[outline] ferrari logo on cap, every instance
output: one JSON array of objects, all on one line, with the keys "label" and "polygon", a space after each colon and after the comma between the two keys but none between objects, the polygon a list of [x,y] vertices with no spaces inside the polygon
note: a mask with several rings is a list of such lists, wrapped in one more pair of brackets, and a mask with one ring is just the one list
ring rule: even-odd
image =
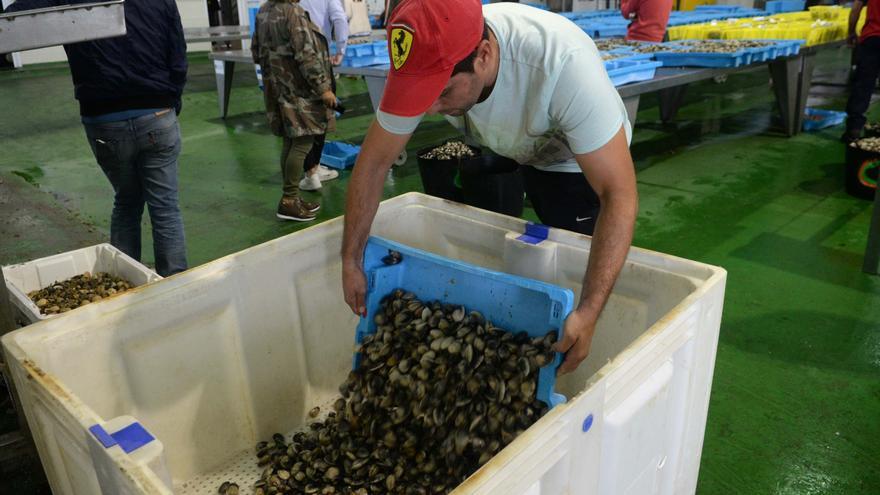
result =
[{"label": "ferrari logo on cap", "polygon": [[406,62],[410,53],[413,41],[413,33],[408,29],[401,27],[394,27],[391,31],[391,57],[393,64],[395,70],[399,70]]}]

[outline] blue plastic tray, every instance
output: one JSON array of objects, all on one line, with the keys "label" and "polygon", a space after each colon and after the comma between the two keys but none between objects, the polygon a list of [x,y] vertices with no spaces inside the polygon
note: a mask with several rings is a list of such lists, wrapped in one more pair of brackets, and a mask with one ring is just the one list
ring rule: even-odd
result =
[{"label": "blue plastic tray", "polygon": [[617,86],[648,80],[654,77],[657,68],[662,66],[662,63],[649,60],[650,56],[647,53],[648,59],[617,59],[606,61],[605,66],[612,83]]},{"label": "blue plastic tray", "polygon": [[805,0],[770,0],[765,3],[765,10],[769,13],[779,13],[803,11],[806,3]]},{"label": "blue plastic tray", "polygon": [[742,9],[745,7],[738,5],[699,5],[694,8],[694,11],[702,13],[707,12],[728,12],[737,11]]},{"label": "blue plastic tray", "polygon": [[[380,306],[381,299],[394,290],[400,288],[411,292],[424,302],[439,300],[445,303],[464,305],[469,310],[477,310],[495,325],[511,332],[526,331],[531,337],[544,336],[549,329],[556,329],[561,340],[564,320],[573,308],[574,296],[571,290],[534,280],[490,270],[459,261],[449,259],[381,238],[370,236],[364,254],[364,271],[367,279],[366,307],[368,316],[360,320],[356,332],[356,343],[360,344],[365,336],[376,332],[374,317]],[[561,362],[561,354],[557,354],[552,363],[539,371],[537,397],[551,408],[565,402],[565,397],[554,392],[557,368]],[[399,264],[386,265],[383,261],[392,250],[402,254]],[[360,361],[360,354],[355,354],[353,366],[356,370]]]},{"label": "blue plastic tray", "polygon": [[338,169],[346,169],[352,167],[360,150],[360,146],[337,141],[327,141],[322,152],[320,163]]},{"label": "blue plastic tray", "polygon": [[678,53],[668,52],[655,54],[655,59],[667,67],[701,67],[720,68],[737,67],[751,63],[751,53],[745,50],[741,50],[733,53]]},{"label": "blue plastic tray", "polygon": [[626,35],[627,31],[627,25],[599,24],[595,26],[596,37],[599,38],[618,37],[622,37]]},{"label": "blue plastic tray", "polygon": [[804,119],[803,126],[803,131],[811,131],[818,130],[838,125],[844,122],[847,116],[846,112],[809,108],[805,108],[805,116],[809,117],[814,116],[819,118],[818,120]]}]

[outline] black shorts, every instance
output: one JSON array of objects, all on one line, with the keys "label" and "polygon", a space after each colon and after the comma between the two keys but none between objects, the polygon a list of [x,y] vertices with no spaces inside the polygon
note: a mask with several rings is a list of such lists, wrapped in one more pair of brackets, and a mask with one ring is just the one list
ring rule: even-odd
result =
[{"label": "black shorts", "polygon": [[543,224],[592,236],[600,208],[599,198],[582,173],[550,172],[539,170],[531,166],[522,166],[521,169],[525,191],[537,215]]}]

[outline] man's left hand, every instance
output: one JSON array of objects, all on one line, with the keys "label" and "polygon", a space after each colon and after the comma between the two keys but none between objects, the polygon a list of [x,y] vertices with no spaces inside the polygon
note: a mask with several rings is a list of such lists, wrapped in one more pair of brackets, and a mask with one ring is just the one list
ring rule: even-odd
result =
[{"label": "man's left hand", "polygon": [[580,363],[587,357],[589,353],[598,315],[590,314],[587,310],[577,309],[569,314],[564,324],[564,332],[562,340],[554,344],[553,351],[565,353],[565,358],[558,370],[558,375],[562,375],[576,370]]},{"label": "man's left hand", "polygon": [[336,66],[340,65],[343,59],[343,54],[339,53],[337,54],[336,54],[331,57],[331,61],[332,65]]}]

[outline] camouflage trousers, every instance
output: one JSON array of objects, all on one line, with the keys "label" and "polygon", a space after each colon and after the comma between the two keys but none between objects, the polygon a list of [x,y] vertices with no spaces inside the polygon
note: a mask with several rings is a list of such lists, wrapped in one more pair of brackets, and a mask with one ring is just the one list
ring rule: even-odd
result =
[{"label": "camouflage trousers", "polygon": [[281,167],[283,180],[282,187],[284,197],[297,197],[299,190],[299,181],[303,175],[303,171],[311,168],[319,163],[320,157],[320,150],[316,154],[314,150],[319,142],[323,148],[324,134],[319,135],[307,135],[294,138],[284,137],[280,163]]}]

